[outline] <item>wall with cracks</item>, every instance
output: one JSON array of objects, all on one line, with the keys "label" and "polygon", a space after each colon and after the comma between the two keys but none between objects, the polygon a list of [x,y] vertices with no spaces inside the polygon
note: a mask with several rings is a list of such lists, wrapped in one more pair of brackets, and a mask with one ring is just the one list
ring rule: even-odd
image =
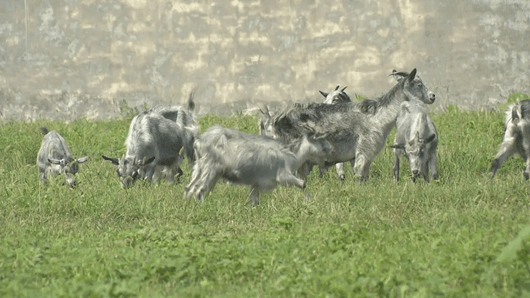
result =
[{"label": "wall with cracks", "polygon": [[0,2],[0,119],[26,121],[41,118],[71,120],[83,117],[91,119],[105,119],[120,116],[120,105],[141,108],[158,104],[184,104],[190,91],[197,87],[196,101],[200,114],[213,112],[225,114],[238,110],[251,112],[260,103],[276,104],[288,101],[321,101],[318,89],[328,91],[338,85],[347,85],[349,94],[377,97],[391,88],[394,83],[388,76],[393,69],[409,71],[416,67],[426,85],[439,97],[433,107],[440,109],[452,103],[465,109],[494,107],[512,92],[530,93],[530,2],[526,0],[342,0],[217,1],[155,0],[5,0]]}]

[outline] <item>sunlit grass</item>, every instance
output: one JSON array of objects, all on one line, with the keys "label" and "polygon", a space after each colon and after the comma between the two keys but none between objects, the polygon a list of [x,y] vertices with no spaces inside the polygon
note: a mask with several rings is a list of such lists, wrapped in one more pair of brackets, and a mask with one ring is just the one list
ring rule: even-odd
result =
[{"label": "sunlit grass", "polygon": [[[202,203],[183,198],[184,187],[191,177],[187,165],[180,184],[171,185],[163,181],[157,186],[142,182],[127,190],[121,189],[113,165],[101,159],[101,155],[120,156],[125,152],[124,142],[131,117],[112,121],[76,121],[66,124],[59,122],[8,123],[0,127],[0,291],[1,297],[144,296],[357,296],[428,297],[437,296],[478,297],[530,295],[530,276],[521,257],[502,263],[496,261],[502,250],[530,220],[530,185],[523,177],[523,161],[517,156],[503,163],[494,180],[490,180],[487,171],[502,139],[503,127],[503,112],[466,112],[452,111],[432,115],[440,136],[438,152],[440,181],[411,183],[406,161],[402,162],[402,181],[394,184],[392,176],[393,151],[387,146],[372,164],[369,182],[359,185],[353,183],[351,167],[347,163],[346,182],[341,186],[333,169],[322,179],[312,172],[305,191],[290,187],[280,187],[261,196],[261,206],[253,207],[248,204],[248,188],[220,182]],[[63,185],[64,179],[58,177],[43,185],[39,183],[36,159],[42,136],[38,128],[43,125],[64,135],[75,157],[90,156],[87,164],[81,166],[76,190]],[[230,118],[208,114],[200,119],[201,131],[215,124],[257,134],[257,116],[236,115]],[[392,134],[387,141],[388,146],[394,138]]]}]

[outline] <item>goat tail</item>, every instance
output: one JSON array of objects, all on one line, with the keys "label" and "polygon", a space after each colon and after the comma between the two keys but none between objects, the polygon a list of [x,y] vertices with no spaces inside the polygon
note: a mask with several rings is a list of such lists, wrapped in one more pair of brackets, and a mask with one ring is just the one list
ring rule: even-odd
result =
[{"label": "goat tail", "polygon": [[45,126],[42,126],[40,129],[42,133],[42,134],[46,135],[49,131]]},{"label": "goat tail", "polygon": [[195,87],[190,93],[188,99],[188,110],[192,112],[194,112],[195,108],[194,98],[198,87]]}]

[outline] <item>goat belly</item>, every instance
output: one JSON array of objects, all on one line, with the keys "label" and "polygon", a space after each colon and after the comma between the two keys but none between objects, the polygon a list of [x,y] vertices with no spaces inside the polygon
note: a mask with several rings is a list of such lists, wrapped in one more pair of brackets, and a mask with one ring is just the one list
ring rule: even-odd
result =
[{"label": "goat belly", "polygon": [[237,171],[228,171],[222,174],[223,178],[233,183],[240,183],[240,173]]}]

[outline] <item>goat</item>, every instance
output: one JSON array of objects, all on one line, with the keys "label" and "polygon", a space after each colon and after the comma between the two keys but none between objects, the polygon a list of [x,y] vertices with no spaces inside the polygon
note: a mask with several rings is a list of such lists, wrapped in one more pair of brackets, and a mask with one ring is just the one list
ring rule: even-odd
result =
[{"label": "goat", "polygon": [[179,124],[184,127],[192,129],[197,136],[199,129],[198,127],[195,110],[194,96],[195,96],[196,89],[189,93],[188,101],[188,105],[187,109],[182,106],[178,105],[169,106],[163,105],[159,105],[152,108],[148,111],[149,114],[156,113]]},{"label": "goat", "polygon": [[[351,100],[347,93],[343,91],[348,87],[344,87],[339,90],[340,86],[338,85],[335,89],[328,93],[319,90],[319,93],[325,97],[324,103],[331,104],[342,102],[351,102]],[[269,111],[268,107],[264,106],[265,107],[260,108],[261,116],[259,120],[259,134],[274,137],[273,133],[270,130],[271,126],[269,122],[272,118],[274,114]],[[311,171],[314,165],[309,162],[304,164],[300,167],[299,171],[303,177],[307,176]],[[343,163],[338,163],[336,166],[337,172],[340,178],[341,182],[343,182],[345,177],[344,172],[344,168]],[[327,170],[327,167],[320,167],[320,171],[319,176],[322,177]]]},{"label": "goat", "polygon": [[41,182],[45,182],[48,176],[53,175],[65,174],[67,184],[73,187],[76,185],[75,176],[79,169],[79,164],[85,163],[88,159],[88,157],[84,157],[76,159],[73,158],[63,137],[55,131],[50,131],[45,127],[41,127],[41,132],[45,135],[38,153],[37,160],[37,165],[39,170]]},{"label": "goat", "polygon": [[523,100],[509,106],[505,115],[505,125],[504,136],[500,148],[493,161],[490,170],[491,174],[492,179],[502,163],[516,152],[525,159],[526,165],[523,173],[526,180],[530,179],[530,100]]},{"label": "goat", "polygon": [[279,184],[294,185],[300,188],[305,188],[305,182],[294,175],[301,164],[311,157],[322,157],[330,154],[333,149],[328,142],[317,140],[312,136],[305,135],[288,146],[268,137],[259,135],[249,135],[236,130],[228,129],[218,126],[214,126],[209,129],[196,140],[194,145],[197,157],[196,163],[193,168],[191,181],[186,188],[186,197],[197,194],[197,200],[202,200],[207,192],[213,190],[218,180],[222,178],[234,183],[250,185],[249,201],[254,204],[259,204],[259,191],[272,191]]},{"label": "goat", "polygon": [[331,104],[333,104],[341,102],[352,102],[352,101],[348,95],[348,94],[343,91],[348,87],[346,86],[339,90],[340,86],[338,85],[334,90],[328,93],[319,90],[319,93],[324,96],[325,100],[324,103]]},{"label": "goat", "polygon": [[133,118],[131,122],[128,135],[125,143],[127,148],[125,156],[121,158],[113,158],[102,155],[102,158],[111,162],[118,167],[117,172],[123,188],[131,187],[138,178],[146,178],[150,183],[157,168],[158,167],[163,167],[166,173],[168,182],[173,182],[176,173],[180,174],[179,167],[183,160],[180,151],[183,150],[189,159],[193,161],[193,151],[192,146],[194,138],[193,132],[183,127],[177,123],[156,113],[143,112]]},{"label": "goat", "polygon": [[[180,151],[188,160],[191,167],[195,160],[193,145],[195,139],[199,133],[199,127],[196,119],[194,99],[195,89],[189,94],[187,110],[181,106],[169,106],[159,105],[134,117],[131,122],[125,144],[128,149],[124,158],[113,158],[102,155],[103,158],[118,166],[117,173],[120,178],[122,187],[131,187],[138,178],[147,178],[150,183],[158,168],[163,167],[168,182],[173,182],[176,174],[178,179],[183,173],[180,166],[183,160]],[[151,164],[156,158],[156,162]]]},{"label": "goat", "polygon": [[[332,91],[328,93],[323,92],[319,90],[319,91],[325,98],[324,103],[331,104],[341,103],[348,102],[352,102],[349,96],[343,91],[348,87],[346,86],[339,90],[340,86],[339,85]],[[336,171],[339,177],[340,182],[343,183],[345,179],[344,163],[341,162],[336,164]],[[325,167],[320,167],[319,169],[320,171],[319,176],[322,177],[328,169]],[[354,163],[354,159],[350,160],[350,162],[353,168]]]},{"label": "goat", "polygon": [[[188,107],[187,109],[179,105],[169,106],[159,105],[147,111],[148,114],[158,114],[167,119],[171,120],[177,124],[182,130],[186,130],[186,133],[189,137],[183,146],[184,154],[192,167],[195,158],[194,157],[193,144],[194,140],[199,134],[199,126],[197,120],[197,116],[195,112],[195,108],[194,97],[196,90],[195,88],[189,95],[188,102]],[[183,174],[179,168],[180,174]]]},{"label": "goat", "polygon": [[309,160],[321,166],[326,166],[354,159],[354,171],[358,181],[367,181],[369,174],[369,168],[374,158],[382,149],[388,135],[394,126],[402,103],[407,101],[430,104],[435,101],[435,95],[426,88],[414,69],[411,73],[402,79],[388,92],[377,100],[370,99],[355,103],[320,104],[316,103],[308,104],[294,104],[274,116],[269,122],[271,135],[281,139],[286,142],[305,133],[304,124],[311,124],[315,126],[315,131],[324,134],[335,149],[333,154],[321,159]]},{"label": "goat", "polygon": [[398,115],[396,123],[396,134],[394,142],[393,149],[395,157],[393,173],[395,182],[399,181],[399,173],[400,155],[404,155],[409,160],[411,172],[413,176],[413,182],[421,173],[425,181],[429,183],[429,169],[434,180],[438,179],[437,158],[436,153],[438,141],[438,136],[436,128],[432,120],[424,107],[417,104],[413,104],[406,102],[402,104],[402,108]]}]

